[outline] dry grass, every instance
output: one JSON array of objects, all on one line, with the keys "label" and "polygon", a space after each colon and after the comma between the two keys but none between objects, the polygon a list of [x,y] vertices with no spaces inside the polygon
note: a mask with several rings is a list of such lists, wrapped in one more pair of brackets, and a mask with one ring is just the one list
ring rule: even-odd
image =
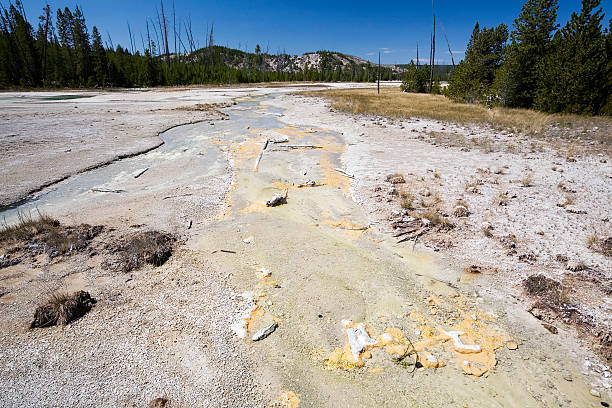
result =
[{"label": "dry grass", "polygon": [[[376,89],[357,89],[313,91],[301,92],[302,95],[327,98],[331,100],[334,109],[354,114],[369,114],[397,118],[421,117],[467,124],[487,124],[497,129],[508,129],[529,134],[536,134],[541,133],[551,126],[556,126],[564,128],[587,127],[595,127],[609,129],[611,122],[609,118],[601,117],[588,117],[573,115],[553,115],[531,110],[499,108],[489,109],[482,105],[456,103],[441,95],[419,94],[402,93],[399,88],[381,88],[381,94],[377,95]],[[608,141],[612,140],[611,136],[603,132],[603,137]]]},{"label": "dry grass", "polygon": [[117,250],[120,254],[119,267],[126,272],[137,269],[146,264],[151,264],[155,266],[161,266],[169,259],[173,251],[173,245],[176,240],[173,235],[156,231],[147,231],[135,235],[120,244]]},{"label": "dry grass", "polygon": [[[444,217],[436,211],[430,211],[426,211],[420,214],[418,214],[420,218],[426,219],[430,222],[432,226],[439,227],[443,229],[450,229],[454,227],[454,225],[451,221]],[[414,214],[413,217],[418,218],[414,216]]]},{"label": "dry grass", "polygon": [[59,293],[52,294],[42,305],[38,306],[34,314],[34,318],[30,324],[30,328],[38,328],[47,327],[55,325],[65,325],[85,315],[97,301],[92,298],[88,292],[79,291],[71,294]]},{"label": "dry grass", "polygon": [[526,177],[521,180],[521,185],[524,187],[530,187],[532,186],[533,178],[533,174],[529,173]]},{"label": "dry grass", "polygon": [[31,239],[36,235],[50,230],[59,226],[59,221],[40,213],[36,216],[33,216],[29,213],[18,213],[18,222],[12,225],[4,224],[0,229],[0,243],[23,241]]},{"label": "dry grass", "polygon": [[46,252],[52,257],[59,255],[68,255],[76,251],[80,251],[88,247],[90,241],[98,235],[104,228],[100,226],[92,226],[85,224],[74,226],[63,226],[56,220],[50,217],[40,213],[36,216],[20,213],[16,224],[12,225],[4,225],[0,230],[0,245],[5,244],[27,243],[36,244],[31,246],[30,250],[34,252]]},{"label": "dry grass", "polygon": [[559,309],[570,303],[570,301],[567,295],[568,289],[566,288],[559,282],[540,274],[530,276],[522,282],[527,294],[545,303],[550,307],[555,310]]},{"label": "dry grass", "polygon": [[596,233],[592,233],[587,239],[586,245],[590,249],[601,253],[606,256],[612,256],[612,237],[603,237]]},{"label": "dry grass", "polygon": [[405,176],[399,173],[394,173],[386,176],[386,181],[392,184],[402,184],[406,183]]}]

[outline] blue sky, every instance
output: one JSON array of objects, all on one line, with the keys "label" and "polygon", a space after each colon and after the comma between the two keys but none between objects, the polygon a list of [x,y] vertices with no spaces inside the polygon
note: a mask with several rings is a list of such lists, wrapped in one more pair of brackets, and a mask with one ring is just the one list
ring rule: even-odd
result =
[{"label": "blue sky", "polygon": [[[214,24],[215,44],[253,51],[257,43],[272,53],[280,51],[297,54],[324,49],[338,51],[376,61],[381,50],[383,63],[405,63],[416,57],[416,44],[419,43],[420,59],[427,58],[431,28],[431,4],[426,1],[398,1],[382,2],[354,0],[350,1],[286,1],[270,0],[248,1],[224,0],[217,1],[174,0],[178,20],[191,17],[193,31],[202,47],[207,24]],[[22,0],[30,21],[35,21],[45,4],[49,3],[54,11],[59,7],[81,5],[89,28],[96,24],[105,39],[108,30],[116,46],[119,42],[126,47],[129,43],[127,21],[136,34],[137,46],[141,49],[140,32],[145,33],[145,17],[155,18],[160,1],[129,0]],[[504,22],[510,26],[520,11],[523,1],[462,1],[438,0],[435,5],[438,22],[443,24],[456,60],[461,59],[476,19],[481,25],[492,26]],[[559,22],[564,24],[573,11],[580,11],[581,0],[560,0]],[[442,31],[437,29],[437,63],[450,63],[450,57]],[[612,0],[603,0],[601,4],[606,14],[606,24],[610,17]],[[171,13],[173,0],[164,0],[167,13]],[[0,0],[5,6],[9,0]]]}]

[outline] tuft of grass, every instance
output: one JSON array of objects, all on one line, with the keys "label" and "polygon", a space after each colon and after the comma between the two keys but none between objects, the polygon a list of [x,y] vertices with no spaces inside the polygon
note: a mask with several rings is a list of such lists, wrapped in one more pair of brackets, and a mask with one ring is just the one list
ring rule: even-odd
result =
[{"label": "tuft of grass", "polygon": [[485,237],[490,238],[494,235],[493,234],[490,228],[484,227],[482,227],[482,231],[485,236]]},{"label": "tuft of grass", "polygon": [[414,210],[415,206],[414,208],[413,198],[409,195],[406,194],[405,196],[402,196],[401,207],[403,209],[410,210]]},{"label": "tuft of grass", "polygon": [[120,254],[120,268],[127,272],[140,268],[145,264],[151,264],[155,266],[161,266],[169,259],[173,251],[173,245],[176,240],[175,237],[170,234],[157,231],[146,231],[135,235],[121,244],[118,250]]},{"label": "tuft of grass", "polygon": [[402,184],[406,183],[405,177],[402,174],[398,173],[394,173],[386,176],[386,181],[391,183],[392,184]]},{"label": "tuft of grass", "polygon": [[612,256],[612,237],[601,237],[596,233],[592,233],[587,239],[586,245],[590,249],[601,253],[606,256]]},{"label": "tuft of grass", "polygon": [[23,242],[30,242],[38,244],[32,247],[32,251],[40,253],[46,252],[52,257],[62,254],[68,255],[75,251],[80,251],[88,247],[90,241],[98,235],[103,230],[103,226],[92,226],[85,224],[74,226],[63,226],[56,220],[50,217],[40,213],[36,216],[20,213],[18,216],[18,222],[13,225],[5,225],[0,230],[0,244]]},{"label": "tuft of grass", "polygon": [[30,213],[24,213],[20,212],[18,215],[18,222],[12,225],[4,224],[0,229],[0,243],[23,241],[29,240],[38,234],[49,231],[59,226],[59,221],[39,212],[37,216],[34,216]]},{"label": "tuft of grass", "polygon": [[30,328],[41,328],[56,325],[65,325],[85,315],[97,301],[92,298],[88,292],[83,291],[79,291],[71,294],[61,293],[57,293],[50,295],[46,301],[36,308],[32,322],[30,324]]},{"label": "tuft of grass", "polygon": [[502,191],[504,192],[501,192],[497,195],[496,200],[497,205],[502,206],[507,206],[509,202],[509,193],[506,191]]},{"label": "tuft of grass", "polygon": [[530,187],[534,184],[532,184],[533,180],[533,174],[531,173],[521,180],[521,185],[524,187]]},{"label": "tuft of grass", "polygon": [[449,229],[455,226],[451,221],[444,217],[436,211],[429,210],[421,214],[420,213],[420,217],[426,219],[430,222],[432,226],[436,226],[445,229]]},{"label": "tuft of grass", "polygon": [[530,276],[523,281],[523,286],[528,295],[538,298],[540,300],[545,302],[555,310],[558,310],[570,303],[568,295],[568,289],[566,288],[559,282],[549,278],[541,274]]},{"label": "tuft of grass", "polygon": [[455,207],[460,206],[462,206],[469,210],[469,205],[464,200],[460,199],[461,200],[457,200],[455,204]]}]

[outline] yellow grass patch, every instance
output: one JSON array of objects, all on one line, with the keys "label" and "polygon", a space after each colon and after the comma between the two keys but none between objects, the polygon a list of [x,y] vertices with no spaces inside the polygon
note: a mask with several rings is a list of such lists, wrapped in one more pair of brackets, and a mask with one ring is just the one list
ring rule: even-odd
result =
[{"label": "yellow grass patch", "polygon": [[370,114],[396,118],[404,118],[419,117],[468,124],[478,123],[487,124],[497,128],[507,128],[526,133],[540,133],[552,124],[564,127],[581,126],[596,126],[608,128],[611,122],[610,118],[600,117],[589,117],[574,115],[549,114],[526,109],[488,108],[483,105],[456,103],[441,95],[420,94],[404,93],[398,88],[383,88],[378,96],[376,89],[351,89],[312,91],[307,91],[300,94],[304,95],[329,98],[332,102],[332,107],[337,110],[353,114]]}]

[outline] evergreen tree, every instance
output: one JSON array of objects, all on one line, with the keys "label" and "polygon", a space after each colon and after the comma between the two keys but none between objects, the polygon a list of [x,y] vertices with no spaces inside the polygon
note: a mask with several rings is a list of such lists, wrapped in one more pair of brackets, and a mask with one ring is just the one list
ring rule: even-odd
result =
[{"label": "evergreen tree", "polygon": [[603,14],[601,8],[596,10],[600,4],[600,0],[583,0],[581,14],[573,13],[570,20],[563,29],[558,32],[551,45],[551,49],[547,56],[538,67],[539,77],[539,87],[535,103],[536,108],[544,111],[594,114],[598,114],[603,110],[609,96],[609,77],[606,72],[610,59],[606,49],[606,37],[602,30]]},{"label": "evergreen tree", "polygon": [[514,30],[511,34],[512,43],[507,47],[503,65],[496,78],[495,90],[502,104],[506,106],[528,108],[532,106],[537,91],[538,73],[539,66],[547,53],[550,42],[557,27],[556,21],[558,5],[556,0],[529,0],[524,3],[520,16],[514,22]]},{"label": "evergreen tree", "polygon": [[104,87],[108,80],[108,60],[106,54],[106,50],[104,49],[100,35],[96,26],[94,26],[92,30],[92,56],[93,70],[95,77],[96,83]]},{"label": "evergreen tree", "polygon": [[471,103],[485,101],[490,97],[492,85],[494,81],[496,72],[501,64],[504,52],[504,46],[508,37],[507,25],[501,24],[494,28],[487,29],[486,27],[481,30],[479,24],[476,23],[466,51],[466,57],[457,67],[450,79],[446,94],[454,100]]},{"label": "evergreen tree", "polygon": [[402,82],[401,89],[403,92],[418,93],[426,93],[427,91],[429,79],[429,68],[427,65],[419,67],[416,66],[412,60],[404,74]]},{"label": "evergreen tree", "polygon": [[81,85],[90,83],[89,78],[91,72],[91,63],[90,59],[91,55],[91,49],[89,36],[84,17],[79,7],[76,6],[72,21],[72,33],[75,53],[76,67],[76,75]]}]

